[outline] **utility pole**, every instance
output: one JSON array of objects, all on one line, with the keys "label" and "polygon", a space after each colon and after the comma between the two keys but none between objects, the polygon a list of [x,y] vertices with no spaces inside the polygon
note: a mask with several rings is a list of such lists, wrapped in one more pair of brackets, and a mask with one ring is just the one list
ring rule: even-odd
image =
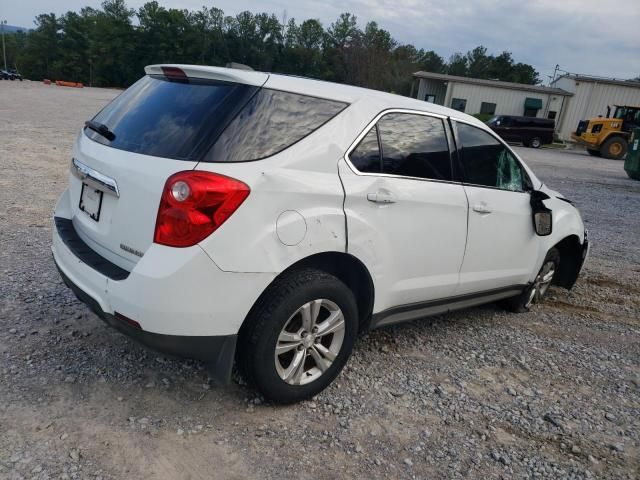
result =
[{"label": "utility pole", "polygon": [[5,46],[4,27],[7,23],[7,21],[6,20],[2,20],[1,22],[0,20],[0,26],[2,37],[3,58],[4,60],[4,69],[6,72],[7,68],[6,53]]},{"label": "utility pole", "polygon": [[550,84],[550,85],[554,83],[555,82],[557,73],[560,68],[559,64],[556,64],[554,71],[553,78]]}]

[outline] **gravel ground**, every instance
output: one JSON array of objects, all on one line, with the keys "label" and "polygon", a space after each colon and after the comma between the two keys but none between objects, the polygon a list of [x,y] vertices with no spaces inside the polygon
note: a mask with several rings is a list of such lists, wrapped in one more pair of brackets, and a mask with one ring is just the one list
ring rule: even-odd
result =
[{"label": "gravel ground", "polygon": [[315,478],[357,477],[374,478],[636,478],[640,477],[640,185],[626,178],[621,162],[591,158],[581,151],[516,149],[551,187],[561,191],[580,206],[594,242],[590,262],[573,292],[552,288],[548,301],[526,314],[509,314],[491,305],[379,330],[361,338],[348,365],[334,385],[313,400],[286,408],[265,404],[252,391],[238,384],[217,388],[199,363],[169,359],[145,350],[103,324],[63,286],[50,256],[51,215],[55,200],[65,187],[72,142],[82,122],[116,95],[118,91],[68,88],[0,81],[0,478],[18,478]]}]

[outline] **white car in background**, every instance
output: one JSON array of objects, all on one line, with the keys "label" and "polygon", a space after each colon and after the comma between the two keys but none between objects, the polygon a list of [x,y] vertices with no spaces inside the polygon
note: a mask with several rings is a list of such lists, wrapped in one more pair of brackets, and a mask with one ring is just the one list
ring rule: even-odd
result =
[{"label": "white car in background", "polygon": [[243,377],[269,400],[286,403],[310,397],[328,386],[348,361],[358,332],[501,299],[510,310],[524,311],[543,296],[551,283],[571,289],[588,253],[587,234],[578,210],[559,194],[548,189],[505,143],[481,122],[463,113],[409,98],[354,87],[274,74],[202,66],[157,65],[147,67],[145,76],[85,124],[74,146],[69,184],[55,208],[52,251],[64,282],[103,320],[142,343],[166,353],[196,358],[206,362],[217,380],[229,381],[234,363]]}]

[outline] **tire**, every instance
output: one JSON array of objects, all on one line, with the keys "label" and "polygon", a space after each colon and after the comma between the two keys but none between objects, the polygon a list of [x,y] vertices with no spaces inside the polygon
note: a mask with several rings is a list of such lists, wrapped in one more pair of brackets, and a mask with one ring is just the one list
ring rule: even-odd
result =
[{"label": "tire", "polygon": [[[317,394],[329,385],[341,371],[351,354],[358,330],[358,313],[356,300],[352,292],[344,283],[334,276],[315,269],[302,269],[288,274],[277,280],[265,291],[249,314],[239,334],[236,362],[240,374],[248,384],[256,389],[267,399],[277,403],[287,404],[297,402]],[[322,325],[333,331],[321,336]],[[276,356],[276,347],[282,352]],[[304,312],[308,312],[306,324]],[[338,321],[342,316],[342,328]],[[333,322],[327,320],[335,317]]]},{"label": "tire", "polygon": [[531,148],[537,149],[541,147],[542,146],[542,142],[540,138],[538,137],[532,137],[528,142],[528,146]]},{"label": "tire", "polygon": [[612,136],[607,139],[601,147],[600,150],[601,156],[608,159],[613,159],[618,160],[622,159],[626,155],[628,148],[627,142],[623,137],[617,136]]},{"label": "tire", "polygon": [[[544,260],[541,268],[532,284],[528,287],[519,295],[502,301],[501,304],[507,310],[516,313],[521,313],[528,312],[534,303],[540,303],[546,294],[554,278],[557,273],[560,262],[560,255],[558,249],[552,248],[547,254]],[[552,266],[553,270],[549,273],[548,266]],[[544,278],[550,273],[552,275],[548,278]]]},{"label": "tire", "polygon": [[601,154],[599,150],[591,149],[586,149],[589,155],[596,157],[601,157]]}]

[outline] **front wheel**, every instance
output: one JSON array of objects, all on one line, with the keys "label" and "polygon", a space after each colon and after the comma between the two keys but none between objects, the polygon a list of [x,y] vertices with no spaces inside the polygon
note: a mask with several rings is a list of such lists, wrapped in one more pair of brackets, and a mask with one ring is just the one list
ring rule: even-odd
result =
[{"label": "front wheel", "polygon": [[266,398],[277,403],[293,403],[315,395],[328,386],[340,372],[351,354],[358,330],[358,318],[356,301],[350,289],[339,279],[324,272],[312,269],[305,269],[287,274],[268,288],[249,315],[240,333],[237,355],[237,366],[243,378]]},{"label": "front wheel", "polygon": [[517,313],[528,312],[534,303],[540,303],[546,294],[556,275],[560,262],[560,255],[557,249],[553,248],[547,254],[541,268],[531,285],[524,290],[521,294],[515,297],[504,300],[501,304],[508,310]]},{"label": "front wheel", "polygon": [[605,158],[618,160],[622,159],[626,155],[628,148],[627,143],[625,139],[619,136],[614,136],[606,140],[600,149],[601,155]]}]

